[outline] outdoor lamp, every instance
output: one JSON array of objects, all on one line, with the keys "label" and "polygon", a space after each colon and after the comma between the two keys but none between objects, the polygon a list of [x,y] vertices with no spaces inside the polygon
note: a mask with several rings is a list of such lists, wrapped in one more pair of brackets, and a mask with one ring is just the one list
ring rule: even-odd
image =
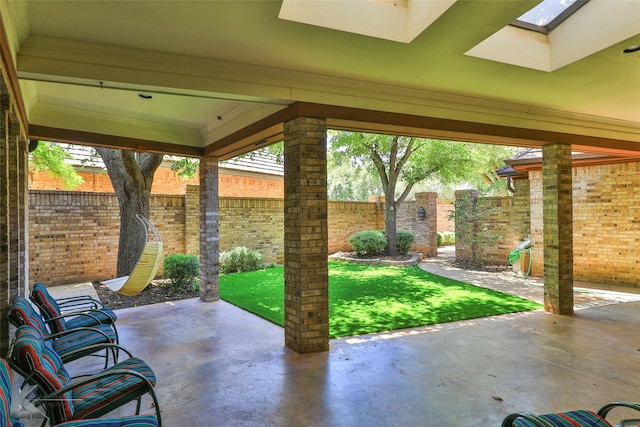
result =
[{"label": "outdoor lamp", "polygon": [[418,219],[421,220],[425,220],[426,218],[426,213],[425,209],[421,206],[418,210]]}]

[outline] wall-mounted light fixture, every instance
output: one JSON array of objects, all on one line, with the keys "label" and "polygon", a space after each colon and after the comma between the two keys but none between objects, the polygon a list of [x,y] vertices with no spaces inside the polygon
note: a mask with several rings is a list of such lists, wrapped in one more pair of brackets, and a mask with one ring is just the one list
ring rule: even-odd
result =
[{"label": "wall-mounted light fixture", "polygon": [[418,219],[421,220],[425,220],[426,218],[426,212],[424,208],[424,207],[420,206],[418,210]]}]

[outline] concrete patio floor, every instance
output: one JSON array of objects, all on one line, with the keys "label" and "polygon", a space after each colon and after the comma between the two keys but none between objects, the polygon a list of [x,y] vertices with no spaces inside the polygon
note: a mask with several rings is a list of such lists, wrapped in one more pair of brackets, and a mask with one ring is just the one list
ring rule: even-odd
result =
[{"label": "concrete patio floor", "polygon": [[[517,411],[547,412],[584,408],[596,409],[608,402],[620,400],[640,401],[637,377],[640,367],[640,295],[585,290],[576,291],[577,310],[574,316],[560,316],[537,311],[333,340],[329,352],[301,355],[284,348],[284,329],[223,301],[208,304],[196,299],[118,310],[121,343],[152,366],[159,380],[156,387],[165,427],[188,426],[436,426],[499,426],[506,414]],[[524,280],[507,273],[471,272],[454,268],[439,256],[420,265],[426,270],[539,300],[544,290],[535,280]],[[629,413],[613,412],[610,419],[616,422]],[[143,403],[143,412],[152,412],[149,399]],[[133,413],[133,404],[122,408],[121,413]],[[85,370],[87,366],[71,365],[72,370]]]},{"label": "concrete patio floor", "polygon": [[[205,303],[195,298],[163,304],[120,310],[118,323],[123,345],[150,364],[158,376],[157,390],[165,426],[498,426],[507,413],[522,410],[540,412],[599,407],[605,403],[618,400],[640,400],[636,377],[640,368],[639,301],[582,309],[573,316],[552,315],[541,311],[508,315],[331,341],[331,351],[301,356],[285,348],[282,328],[224,302]],[[148,401],[142,407],[150,410]]]}]

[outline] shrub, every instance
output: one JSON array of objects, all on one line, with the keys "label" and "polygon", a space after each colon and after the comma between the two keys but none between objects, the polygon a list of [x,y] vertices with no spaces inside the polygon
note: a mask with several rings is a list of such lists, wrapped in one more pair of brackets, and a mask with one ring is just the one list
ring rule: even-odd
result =
[{"label": "shrub", "polygon": [[163,265],[163,277],[170,280],[172,287],[176,290],[184,290],[190,288],[194,290],[198,289],[199,271],[199,260],[197,256],[185,254],[173,254],[165,257]]},{"label": "shrub", "polygon": [[388,243],[386,238],[382,232],[375,230],[364,230],[356,233],[350,237],[349,242],[358,255],[367,255],[374,256],[383,254],[386,248]]},{"label": "shrub", "polygon": [[265,265],[263,257],[258,251],[252,250],[245,247],[237,247],[221,253],[219,259],[219,268],[221,274],[227,274],[237,272],[246,272],[259,270],[265,268]]},{"label": "shrub", "polygon": [[442,246],[451,245],[455,244],[455,233],[453,232],[446,231],[444,232],[438,232],[438,246]]},{"label": "shrub", "polygon": [[396,244],[397,250],[400,255],[405,255],[408,253],[415,241],[415,235],[409,232],[405,231],[397,231],[396,236]]}]

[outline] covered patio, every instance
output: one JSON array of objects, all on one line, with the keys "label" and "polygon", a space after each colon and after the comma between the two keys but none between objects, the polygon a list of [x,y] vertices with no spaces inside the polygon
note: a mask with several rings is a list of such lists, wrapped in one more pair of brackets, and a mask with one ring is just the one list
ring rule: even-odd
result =
[{"label": "covered patio", "polygon": [[[593,0],[578,3],[557,26],[532,29],[515,25],[539,0],[457,1],[371,1],[322,2],[276,1],[74,1],[0,0],[1,115],[0,181],[0,350],[6,352],[11,336],[5,312],[13,296],[26,294],[30,287],[26,201],[29,141],[39,139],[200,158],[200,219],[201,298],[172,305],[125,310],[122,314],[123,341],[156,369],[166,425],[425,425],[496,425],[504,414],[515,409],[545,410],[556,407],[597,406],[613,399],[637,399],[627,379],[634,377],[638,366],[636,331],[638,302],[574,311],[571,150],[635,157],[640,149],[640,80],[637,57],[640,46],[640,3],[623,0]],[[495,144],[543,148],[545,307],[548,312],[493,318],[385,339],[372,339],[357,343],[328,340],[326,141],[328,129],[377,132]],[[285,260],[286,326],[284,332],[219,301],[218,265],[218,162],[283,139],[285,148]]]}]

